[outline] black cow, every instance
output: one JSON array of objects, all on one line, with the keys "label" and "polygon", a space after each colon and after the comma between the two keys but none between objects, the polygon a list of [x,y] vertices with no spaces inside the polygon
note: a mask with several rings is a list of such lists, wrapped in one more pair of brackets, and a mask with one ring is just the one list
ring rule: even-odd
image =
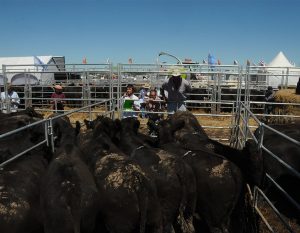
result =
[{"label": "black cow", "polygon": [[[186,124],[183,120],[174,121],[169,119],[160,123],[159,130],[159,137],[160,147],[183,158],[193,169],[196,176],[197,184],[197,207],[196,211],[200,218],[196,222],[196,226],[199,232],[257,232],[256,220],[253,214],[253,210],[245,200],[245,186],[242,175],[237,166],[225,158],[210,151],[210,148],[199,146],[199,142],[194,142],[194,145],[187,143],[178,143],[174,141],[174,133]],[[199,136],[199,128],[198,133],[194,134],[201,143],[207,140],[206,135]],[[208,229],[205,231],[205,224]],[[197,128],[192,131],[197,132]]]},{"label": "black cow", "polygon": [[0,172],[0,226],[1,232],[12,233],[35,232],[42,232],[43,227],[42,222],[39,202],[40,188],[40,178],[46,170],[47,162],[40,154],[32,154],[5,166]]},{"label": "black cow", "polygon": [[[282,160],[291,166],[297,171],[300,172],[300,159],[299,157],[300,147],[284,138],[276,133],[272,131],[265,128],[264,133],[263,143],[264,147],[265,147],[276,155]],[[275,180],[281,176],[286,175],[291,175],[293,174],[270,155],[263,149],[264,167],[264,171],[271,175]],[[270,125],[271,127],[292,138],[300,142],[300,129],[299,131],[300,124],[291,124],[289,125]],[[259,129],[257,129],[254,134],[258,139],[259,135]]]},{"label": "black cow", "polygon": [[125,118],[121,122],[117,120],[116,123],[118,130],[115,142],[124,153],[132,158],[139,163],[142,167],[152,178],[155,181],[163,213],[163,218],[164,232],[171,232],[173,227],[179,232],[193,232],[194,228],[192,222],[192,218],[195,206],[195,179],[190,169],[182,160],[175,157],[167,152],[160,149],[155,149],[148,146],[140,139],[137,133],[139,126],[139,121],[134,118]]},{"label": "black cow", "polygon": [[54,144],[55,147],[60,147],[61,144],[64,143],[65,136],[66,134],[69,135],[69,133],[72,137],[71,138],[78,135],[80,131],[80,124],[77,120],[76,125],[76,126],[74,129],[72,126],[70,120],[67,116],[60,116],[60,113],[54,113],[50,115],[49,114],[48,119],[53,118],[52,121],[53,136],[55,137]]},{"label": "black cow", "polygon": [[136,162],[124,156],[116,146],[110,141],[109,136],[103,132],[102,125],[96,125],[95,129],[78,135],[78,140],[80,147],[83,152],[83,158],[88,165],[95,178],[99,193],[100,200],[97,224],[97,230],[100,232],[113,232],[117,233],[144,232],[162,233],[162,227],[161,208],[157,198],[156,188],[152,181]]},{"label": "black cow", "polygon": [[13,112],[8,114],[2,113],[0,111],[0,119],[2,120],[6,118],[8,118],[14,116],[26,115],[26,116],[38,118],[43,119],[43,114],[41,114],[35,111],[33,107],[29,107],[24,110],[19,111],[17,112]]},{"label": "black cow", "polygon": [[249,141],[244,149],[240,151],[210,139],[204,130],[199,123],[195,116],[191,112],[185,111],[187,112],[177,112],[172,116],[170,118],[170,123],[172,127],[178,129],[174,133],[175,139],[180,142],[182,146],[188,149],[195,150],[202,149],[210,150],[210,151],[223,156],[228,159],[232,162],[236,164],[241,170],[246,181],[252,185],[258,185],[261,183],[262,169],[262,158],[260,154],[257,150],[257,147],[253,141]]},{"label": "black cow", "polygon": [[[40,210],[39,196],[40,194],[40,179],[43,175],[45,171],[48,163],[46,159],[48,152],[47,148],[42,146],[28,152],[18,159],[7,164],[0,170],[0,226],[1,232],[13,233],[30,232],[43,232],[43,228]],[[1,157],[0,161],[3,162],[25,149],[27,149],[41,140],[44,135],[44,127],[38,125],[22,132],[16,133],[8,139],[3,139],[0,141],[1,149]],[[1,131],[6,132],[14,129],[17,127],[24,126],[28,121],[35,122],[27,116],[15,116],[5,119],[3,119],[1,123]]]},{"label": "black cow", "polygon": [[[262,151],[264,163],[264,173],[268,173],[275,181],[279,183],[298,204],[300,203],[300,179],[292,172],[284,166],[271,155],[263,149]],[[265,147],[277,156],[278,158],[286,163],[299,173],[300,173],[300,147],[284,138],[276,133],[272,131],[265,128],[264,133],[263,146]],[[273,202],[274,201],[276,206],[286,215],[290,217],[296,218],[300,224],[300,220],[299,216],[300,211],[292,205],[290,203],[270,182],[265,182],[262,187],[269,195]],[[280,125],[270,125],[271,127],[292,138],[300,142],[300,124]],[[255,132],[256,137],[260,136],[259,135],[259,128]],[[266,181],[269,179],[265,179]]]},{"label": "black cow", "polygon": [[41,194],[41,204],[43,215],[43,219],[45,232],[62,233],[84,232],[89,233],[94,232],[96,224],[96,219],[98,208],[98,191],[93,177],[85,163],[81,159],[81,153],[74,143],[75,139],[74,132],[70,124],[69,133],[64,132],[62,140],[62,144],[56,153],[55,158],[51,162],[43,180]]},{"label": "black cow", "polygon": [[[22,130],[19,132],[9,136],[0,139],[0,147],[4,152],[5,148],[9,150],[12,155],[15,155],[29,148],[34,145],[33,141],[41,139],[44,135],[44,128],[42,124]],[[16,116],[6,117],[1,119],[0,130],[0,134],[8,133],[9,132],[31,124],[41,120],[40,118],[34,118],[27,115],[14,115]],[[3,158],[0,157],[0,161],[3,161]]]}]

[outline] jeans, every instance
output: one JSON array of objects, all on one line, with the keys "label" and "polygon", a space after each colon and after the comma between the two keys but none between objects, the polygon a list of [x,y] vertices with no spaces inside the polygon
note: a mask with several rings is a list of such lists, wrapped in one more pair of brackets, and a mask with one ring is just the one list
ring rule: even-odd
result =
[{"label": "jeans", "polygon": [[184,102],[168,102],[167,105],[167,109],[168,113],[175,113],[177,111],[185,111],[187,110]]},{"label": "jeans", "polygon": [[138,117],[138,114],[135,112],[131,112],[134,110],[130,111],[123,111],[122,119],[123,118],[134,117]]},{"label": "jeans", "polygon": [[265,107],[265,111],[264,109],[265,114],[272,114],[273,112],[273,110],[274,106],[269,104],[266,104]]}]

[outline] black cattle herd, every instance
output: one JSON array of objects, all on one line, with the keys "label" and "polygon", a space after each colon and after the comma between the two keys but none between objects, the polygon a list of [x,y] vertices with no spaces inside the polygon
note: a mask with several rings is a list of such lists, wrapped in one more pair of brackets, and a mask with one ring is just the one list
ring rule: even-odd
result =
[{"label": "black cattle herd", "polygon": [[[30,151],[21,157],[0,169],[0,232],[7,233],[152,233],[174,233],[211,232],[250,233],[259,232],[259,219],[246,188],[246,183],[252,188],[256,185],[267,191],[270,187],[263,181],[266,172],[277,178],[287,178],[292,181],[293,176],[260,151],[255,143],[249,140],[243,150],[237,150],[210,139],[196,119],[190,112],[178,112],[157,125],[158,138],[152,138],[139,132],[139,121],[134,118],[115,120],[100,116],[92,122],[86,122],[87,130],[81,131],[79,121],[74,128],[67,117],[55,118],[53,126],[55,153],[45,144]],[[25,149],[40,142],[45,136],[44,127],[39,124],[0,140],[0,164]],[[7,132],[40,120],[42,116],[30,108],[17,113],[1,114],[0,134]],[[300,167],[299,149],[288,142],[279,142],[275,134],[265,133],[265,142],[277,152],[281,158],[293,166],[299,173]],[[300,139],[299,128],[285,126],[282,130],[296,140]],[[299,186],[291,186],[296,199],[300,197]],[[288,213],[297,217],[297,210],[288,209]]]}]

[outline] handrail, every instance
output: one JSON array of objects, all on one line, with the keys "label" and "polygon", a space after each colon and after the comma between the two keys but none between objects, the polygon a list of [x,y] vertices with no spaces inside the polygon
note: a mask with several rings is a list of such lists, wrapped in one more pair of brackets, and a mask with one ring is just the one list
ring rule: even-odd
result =
[{"label": "handrail", "polygon": [[257,203],[258,205],[258,193],[265,199],[268,204],[274,211],[274,212],[280,219],[288,230],[289,232],[294,233],[294,232],[289,225],[285,220],[281,214],[269,199],[261,189],[256,186],[254,188],[254,194],[255,200],[254,204],[255,208],[258,208]]},{"label": "handrail", "polygon": [[282,192],[287,198],[298,210],[299,212],[300,210],[300,204],[295,201],[280,185],[267,173],[266,172],[266,177]]},{"label": "handrail", "polygon": [[44,140],[38,143],[22,152],[16,155],[0,164],[0,169],[4,167],[6,165],[20,157],[30,151],[40,146],[41,145],[46,143],[47,141],[45,138]]},{"label": "handrail", "polygon": [[[109,98],[108,100],[95,103],[78,109],[72,110],[62,114],[35,122],[17,129],[0,135],[0,139],[2,139],[26,129],[36,126],[36,125],[45,124],[44,130],[45,134],[45,139],[31,147],[7,160],[0,164],[0,168],[2,168],[9,163],[15,160],[28,152],[41,145],[46,143],[48,147],[50,144],[52,148],[53,153],[54,151],[54,136],[52,131],[53,129],[52,121],[62,117],[67,116],[76,112],[79,112],[86,109],[91,109],[91,107],[101,104],[105,103],[105,102],[110,100]],[[49,143],[48,135],[49,136],[51,137],[51,143]]]},{"label": "handrail", "polygon": [[[239,121],[236,123],[239,130],[236,133],[236,135],[242,135],[242,140],[247,140],[250,131],[251,138],[257,143],[258,149],[264,151],[270,155],[290,172],[298,179],[300,179],[300,173],[287,163],[280,158],[274,153],[267,148],[264,144],[264,131],[269,130],[273,132],[279,136],[286,139],[297,147],[300,146],[300,142],[292,138],[269,126],[261,122],[257,117],[258,114],[255,114],[250,111],[249,107],[244,104],[245,103],[240,102],[241,110]],[[270,231],[273,232],[275,231],[273,229],[259,209],[258,207],[257,198],[258,194],[262,195],[265,200],[266,200],[268,204],[279,218],[289,232],[294,232],[289,225],[285,220],[280,213],[275,207],[262,190],[256,186],[254,187],[255,203],[255,208],[257,212]],[[295,201],[267,172],[265,175],[286,198],[300,211],[300,204]],[[244,116],[247,116],[247,114],[259,125],[260,131],[259,138],[256,138],[254,134],[249,129],[248,120],[245,122]],[[239,136],[235,136],[237,137],[235,142],[240,145],[243,145],[243,141],[241,142]],[[248,128],[245,132],[243,127],[241,127],[240,122]],[[247,134],[243,133],[246,132]]]}]

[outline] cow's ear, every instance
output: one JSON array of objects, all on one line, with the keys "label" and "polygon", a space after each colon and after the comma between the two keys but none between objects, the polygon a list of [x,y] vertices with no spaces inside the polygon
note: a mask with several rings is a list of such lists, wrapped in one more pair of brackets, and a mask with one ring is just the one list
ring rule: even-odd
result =
[{"label": "cow's ear", "polygon": [[75,137],[76,136],[80,133],[81,125],[79,121],[76,121],[75,133]]},{"label": "cow's ear", "polygon": [[171,129],[173,133],[183,128],[185,124],[185,121],[181,119],[176,119],[178,120],[173,121],[171,128]]},{"label": "cow's ear", "polygon": [[84,121],[85,124],[87,128],[88,126],[88,122],[85,118]]}]

